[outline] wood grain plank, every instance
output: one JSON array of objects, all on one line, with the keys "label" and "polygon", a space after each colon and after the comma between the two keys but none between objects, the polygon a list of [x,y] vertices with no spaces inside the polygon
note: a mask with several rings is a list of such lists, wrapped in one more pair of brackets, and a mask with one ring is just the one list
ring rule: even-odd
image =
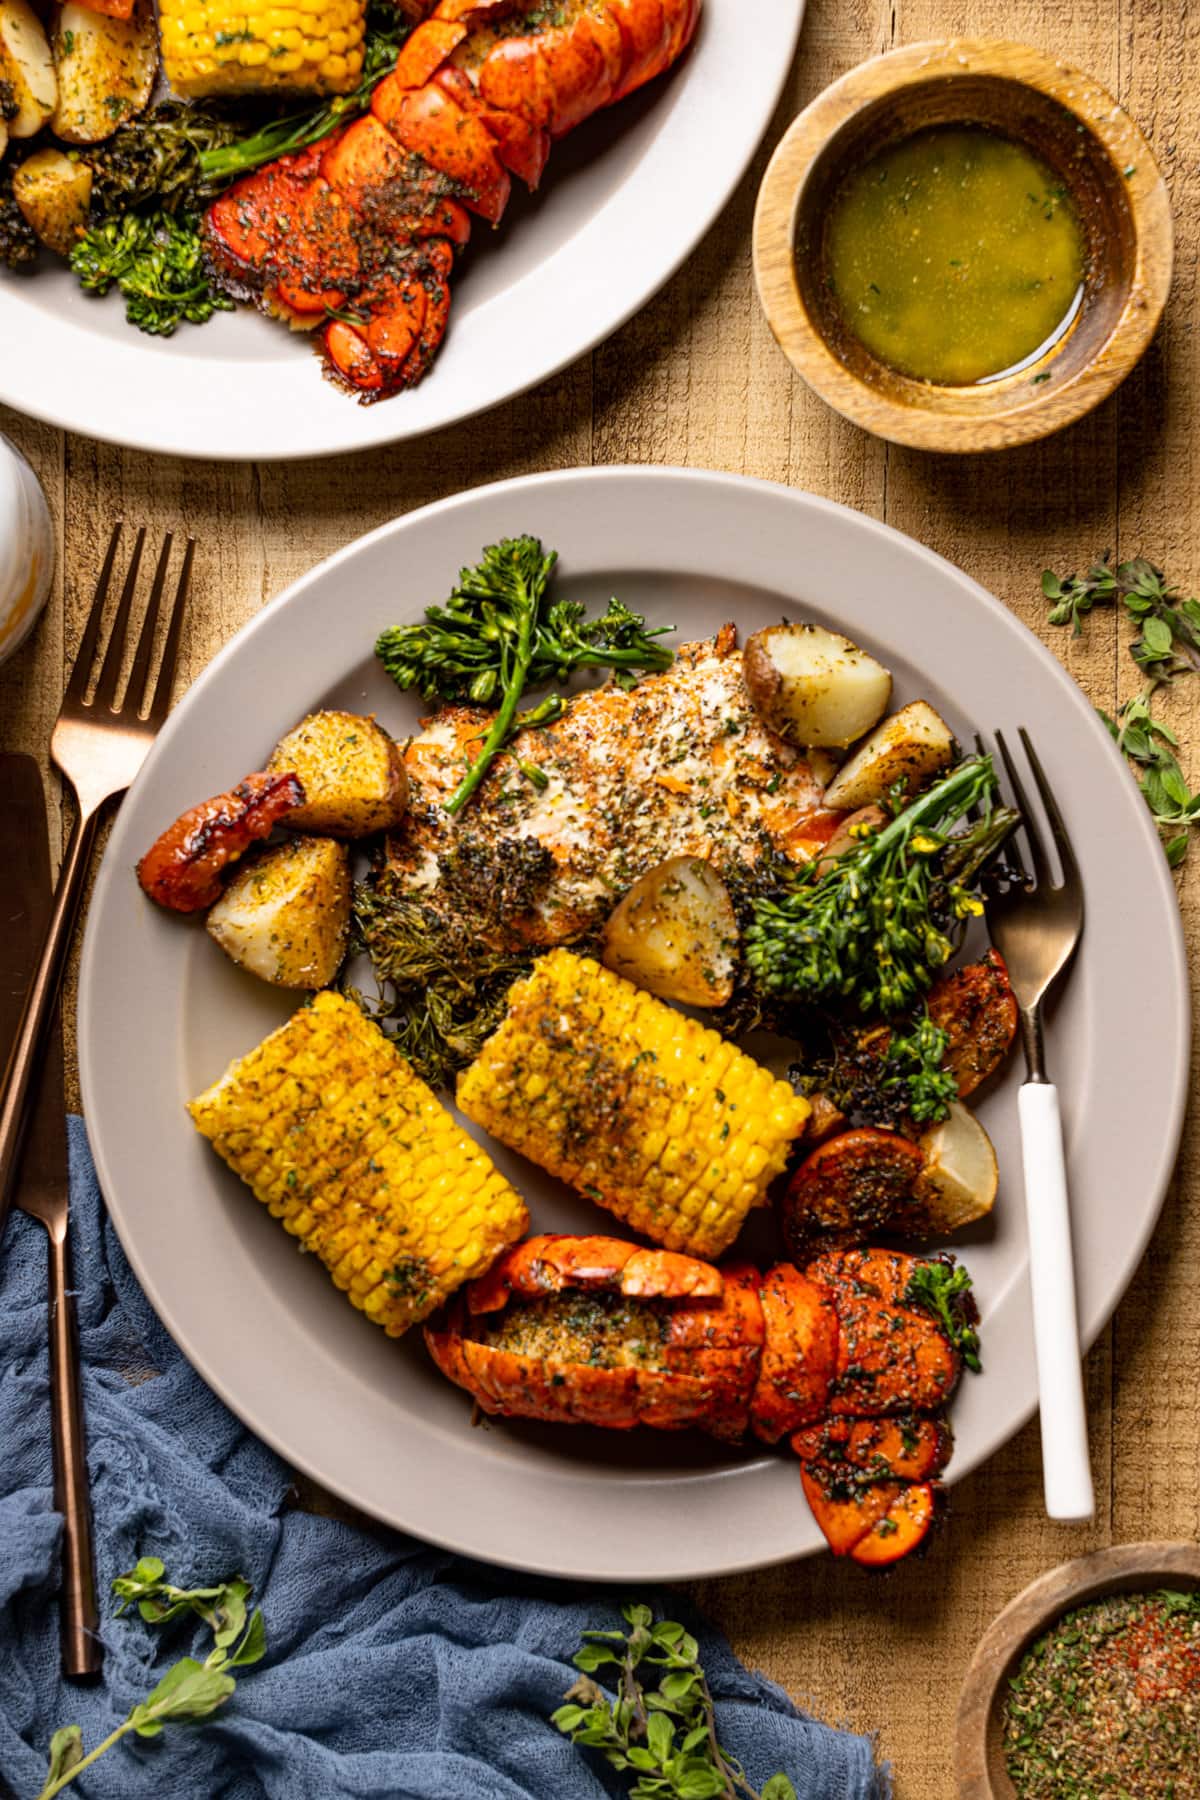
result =
[{"label": "wood grain plank", "polygon": [[[1200,538],[1196,532],[1197,396],[1200,391],[1195,180],[1200,132],[1191,100],[1200,71],[1200,17],[1183,3],[1156,7],[1139,0],[1123,0],[1118,19],[1122,88],[1143,127],[1172,191],[1177,230],[1176,280],[1155,351],[1118,396],[1118,551],[1123,556],[1145,554],[1193,593],[1200,587]],[[1189,1129],[1164,1217],[1115,1321],[1114,1435],[1115,1439],[1114,1530],[1120,1535],[1200,1538],[1200,1326],[1187,1275],[1200,1261],[1200,1174],[1194,1133]],[[1181,761],[1191,784],[1200,784],[1200,740],[1193,680],[1155,702],[1182,737]],[[1194,853],[1179,885],[1194,990],[1200,970],[1200,866]],[[1141,687],[1142,675],[1123,652],[1118,662],[1118,697],[1123,701]]]}]

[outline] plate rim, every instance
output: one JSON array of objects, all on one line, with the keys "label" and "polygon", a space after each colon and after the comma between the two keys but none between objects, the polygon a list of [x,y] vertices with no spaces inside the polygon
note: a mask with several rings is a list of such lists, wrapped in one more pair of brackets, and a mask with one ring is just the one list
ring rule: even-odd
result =
[{"label": "plate rim", "polygon": [[[45,425],[130,451],[227,463],[259,462],[278,463],[353,454],[421,440],[512,402],[575,364],[616,333],[675,276],[715,224],[751,168],[772,121],[796,58],[808,0],[783,0],[794,16],[783,19],[785,54],[779,57],[775,78],[764,85],[757,104],[748,110],[743,142],[715,180],[710,188],[695,188],[699,200],[689,224],[663,261],[654,260],[653,273],[633,284],[615,309],[597,311],[578,339],[558,350],[514,381],[460,401],[423,423],[404,424],[406,392],[369,407],[356,406],[352,396],[343,396],[345,425],[332,441],[313,442],[296,433],[294,413],[281,417],[261,439],[252,436],[262,428],[259,411],[250,409],[215,440],[186,438],[187,416],[175,427],[185,400],[182,394],[156,412],[154,431],[124,426],[119,409],[103,401],[90,403],[86,364],[90,346],[133,364],[132,378],[155,384],[154,352],[163,348],[157,339],[145,345],[131,328],[127,339],[87,335],[79,354],[85,366],[55,377],[56,400],[42,401],[37,382],[42,359],[34,354],[11,365],[11,376],[0,363],[0,403]],[[237,390],[239,371],[254,364],[217,357],[196,362],[195,387],[218,385],[224,397]],[[14,329],[27,328],[31,311],[11,281],[0,282],[0,336],[10,314]],[[326,387],[312,359],[296,358],[289,366],[291,377]],[[44,316],[47,335],[58,331],[59,353],[66,335],[51,310],[34,309],[33,316]],[[586,227],[554,251],[554,256],[577,256],[576,241],[587,237]],[[595,223],[608,211],[609,201],[592,216]],[[75,410],[76,395],[83,399],[83,412]],[[689,59],[698,52],[695,44],[684,54]]]},{"label": "plate rim", "polygon": [[[599,489],[626,481],[764,494],[796,505],[798,517],[807,509],[851,520],[886,544],[900,546],[970,590],[973,600],[1039,658],[1068,703],[1094,724],[1097,745],[1124,770],[1110,736],[1079,686],[1056,656],[1013,611],[957,565],[904,532],[848,505],[785,484],[737,474],[678,466],[629,464],[582,467],[518,476],[450,495],[392,519],[351,541],[291,583],[242,626],[196,678],[153,745],[138,781],[167,750],[184,708],[280,610],[370,546],[404,532],[427,517],[469,510],[481,500],[576,484]],[[98,920],[110,887],[128,872],[106,851],[97,879],[83,944],[79,982],[78,1052],[85,1121],[101,1187],[126,1256],[161,1322],[194,1368],[241,1422],[287,1463],[390,1529],[402,1530],[449,1551],[526,1572],[563,1577],[561,1566],[485,1551],[457,1537],[399,1523],[356,1489],[353,1468],[335,1483],[306,1456],[299,1455],[269,1423],[234,1400],[224,1379],[178,1335],[159,1304],[158,1285],[146,1269],[117,1206],[107,1200],[114,1183],[105,1145],[93,1137],[88,1096],[97,1083],[94,1068],[104,1037],[93,1028],[92,997],[100,957]],[[1167,1113],[1169,1127],[1157,1138],[1147,1191],[1152,1197],[1127,1254],[1111,1298],[1085,1332],[1084,1347],[1090,1349],[1122,1301],[1159,1222],[1179,1150],[1188,1098],[1192,1025],[1186,943],[1174,884],[1147,808],[1130,809],[1147,851],[1164,906],[1168,957],[1174,966],[1170,994],[1174,999],[1172,1085]],[[790,1562],[811,1552],[795,1547],[723,1558],[719,1569],[683,1563],[660,1572],[660,1579],[683,1580],[742,1573]],[[948,1472],[948,1486],[960,1481],[1004,1447],[1037,1411],[1036,1397],[1015,1417],[1007,1436],[989,1452],[957,1459]],[[576,1563],[568,1579],[613,1582],[644,1578],[646,1571],[616,1575],[609,1569]]]}]

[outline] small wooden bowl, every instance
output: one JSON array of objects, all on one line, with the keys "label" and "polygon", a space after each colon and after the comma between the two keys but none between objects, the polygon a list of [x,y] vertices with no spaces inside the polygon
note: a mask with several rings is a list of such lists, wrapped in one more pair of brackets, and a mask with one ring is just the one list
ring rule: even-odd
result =
[{"label": "small wooden bowl", "polygon": [[[1143,354],[1161,317],[1172,275],[1173,229],[1166,188],[1144,137],[1115,101],[1089,77],[1034,48],[1002,41],[962,40],[912,45],[864,63],[824,91],[790,126],[768,166],[759,194],[754,225],[754,263],[760,298],[777,341],[808,384],[841,414],[865,429],[893,442],[937,451],[974,452],[1004,448],[1040,438],[1077,420],[1111,393]],[[971,386],[938,385],[904,376],[879,361],[848,329],[825,279],[823,233],[831,198],[846,172],[890,143],[936,124],[980,124],[1027,145],[1060,176],[1074,201],[1085,234],[1086,268],[1082,305],[1069,331],[1035,364],[1002,379]]]},{"label": "small wooden bowl", "polygon": [[1063,1564],[1032,1583],[997,1616],[978,1644],[961,1692],[956,1722],[956,1770],[959,1800],[1016,1800],[1016,1791],[1007,1775],[1002,1744],[1002,1714],[1008,1680],[1026,1649],[1064,1612],[1109,1594],[1168,1588],[1200,1591],[1200,1545],[1189,1543],[1149,1542],[1103,1550]]}]

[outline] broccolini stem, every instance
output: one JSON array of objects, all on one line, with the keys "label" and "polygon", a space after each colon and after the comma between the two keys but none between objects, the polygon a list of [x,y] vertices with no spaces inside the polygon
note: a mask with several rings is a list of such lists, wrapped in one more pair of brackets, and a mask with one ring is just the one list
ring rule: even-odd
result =
[{"label": "broccolini stem", "polygon": [[935,829],[939,820],[955,821],[995,784],[990,757],[975,757],[964,761],[946,777],[917,798],[875,836],[867,841],[860,852],[852,852],[861,869],[866,871],[925,825]]},{"label": "broccolini stem", "polygon": [[477,788],[497,755],[508,741],[518,704],[523,694],[532,654],[533,606],[527,605],[521,608],[516,649],[510,660],[506,657],[504,697],[480,750],[463,780],[444,808],[451,815],[457,814]]},{"label": "broccolini stem", "polygon": [[[841,856],[827,870],[814,863],[798,874],[781,896],[754,901],[754,918],[743,937],[748,965],[762,991],[792,1003],[819,1004],[850,1000],[863,1011],[891,1014],[907,1009],[929,985],[934,971],[948,960],[962,919],[982,906],[967,890],[960,868],[972,860],[970,851],[947,833],[950,827],[996,790],[990,757],[967,759],[902,810],[877,833]],[[964,837],[990,836],[986,818]]]},{"label": "broccolini stem", "polygon": [[327,137],[341,125],[365,112],[375,89],[395,65],[400,42],[375,39],[368,49],[368,56],[360,84],[349,94],[337,96],[314,109],[293,112],[262,127],[259,131],[231,143],[201,152],[197,158],[202,183],[214,189],[283,155],[303,149]]}]

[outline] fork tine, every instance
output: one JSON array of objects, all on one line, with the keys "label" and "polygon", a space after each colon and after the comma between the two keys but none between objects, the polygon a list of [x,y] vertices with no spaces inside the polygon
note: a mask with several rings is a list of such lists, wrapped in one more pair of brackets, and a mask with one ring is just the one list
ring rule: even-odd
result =
[{"label": "fork tine", "polygon": [[123,521],[114,523],[102,568],[95,588],[92,605],[84,629],[64,698],[75,703],[83,701],[95,656],[112,570],[123,527]]},{"label": "fork tine", "polygon": [[1018,878],[1020,885],[1027,887],[1031,886],[1032,878],[1026,864],[1020,845],[1018,832],[1014,829],[1010,834],[1003,847],[1003,856]]},{"label": "fork tine", "polygon": [[996,742],[1017,807],[1021,814],[1032,858],[1034,876],[1039,884],[1049,884],[1050,870],[1037,826],[1021,781],[1000,730],[995,731]]},{"label": "fork tine", "polygon": [[1064,884],[1078,884],[1080,879],[1078,867],[1062,815],[1028,733],[1022,726],[1019,733],[1050,827],[1059,858]]},{"label": "fork tine", "polygon": [[140,714],[147,680],[162,596],[173,542],[173,533],[166,532],[154,575],[152,587],[125,693],[125,708]]},{"label": "fork tine", "polygon": [[169,709],[183,621],[188,594],[196,541],[190,536],[186,542],[183,564],[178,581],[158,676],[147,717],[151,723],[158,725]]},{"label": "fork tine", "polygon": [[111,626],[107,648],[93,699],[93,706],[106,706],[112,711],[117,711],[116,701],[117,687],[126,641],[129,617],[136,588],[139,566],[145,539],[145,527],[140,527],[136,537],[118,607]]}]

